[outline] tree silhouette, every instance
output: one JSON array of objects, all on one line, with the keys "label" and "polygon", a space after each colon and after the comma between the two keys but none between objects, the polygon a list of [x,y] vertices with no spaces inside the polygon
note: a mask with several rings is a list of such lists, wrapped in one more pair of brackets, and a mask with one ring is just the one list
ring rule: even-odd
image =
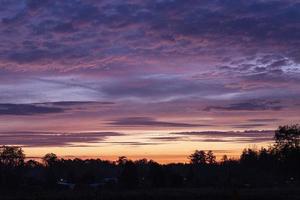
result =
[{"label": "tree silhouette", "polygon": [[228,160],[229,160],[227,155],[223,155],[221,159],[222,164],[223,163],[228,162]]},{"label": "tree silhouette", "polygon": [[45,175],[46,181],[49,187],[54,187],[59,177],[58,176],[57,164],[58,164],[60,160],[58,158],[55,153],[47,153],[42,159],[46,167],[46,171]]},{"label": "tree silhouette", "polygon": [[138,171],[136,166],[133,161],[128,160],[130,161],[126,161],[126,162],[123,166],[122,165],[123,169],[120,176],[120,181],[123,187],[128,188],[136,188],[138,185]]},{"label": "tree silhouette", "polygon": [[37,168],[42,166],[42,164],[37,161],[33,160],[29,160],[25,163],[25,167],[32,168]]},{"label": "tree silhouette", "polygon": [[244,150],[239,159],[235,160],[224,155],[220,162],[216,162],[216,157],[212,151],[207,151],[197,150],[189,156],[190,164],[182,163],[164,164],[160,164],[154,161],[144,159],[133,161],[122,156],[115,162],[98,159],[59,159],[54,153],[48,153],[42,159],[44,165],[34,160],[24,161],[25,157],[21,147],[7,146],[0,147],[0,195],[2,190],[18,191],[18,189],[26,187],[34,189],[36,186],[47,189],[57,189],[61,182],[66,183],[75,184],[78,190],[97,187],[130,189],[139,187],[144,189],[168,187],[172,188],[179,187],[190,188],[201,187],[237,187],[286,186],[290,185],[295,186],[299,186],[300,174],[299,170],[300,162],[299,133],[299,125],[280,126],[274,135],[275,145],[257,150],[254,148],[248,148]]},{"label": "tree silhouette", "polygon": [[289,149],[300,149],[300,127],[297,123],[296,125],[291,125],[279,126],[279,127],[275,132],[275,138],[276,148],[280,150]]},{"label": "tree silhouette", "polygon": [[215,164],[216,162],[216,157],[211,150],[209,150],[206,155],[206,160],[208,164]]},{"label": "tree silhouette", "polygon": [[6,188],[12,188],[10,189],[16,188],[20,186],[23,179],[22,167],[24,166],[24,162],[25,156],[21,147],[11,146],[4,146],[0,147],[0,183],[1,187]]},{"label": "tree silhouette", "polygon": [[126,156],[120,156],[116,162],[118,165],[125,165],[128,160]]},{"label": "tree silhouette", "polygon": [[190,162],[192,164],[206,164],[206,155],[205,151],[199,150],[201,151],[197,150],[194,153],[189,156]]},{"label": "tree silhouette", "polygon": [[244,149],[240,157],[240,161],[241,163],[250,165],[255,164],[258,160],[258,152],[255,150],[248,148],[249,149]]},{"label": "tree silhouette", "polygon": [[45,165],[48,166],[52,166],[56,163],[58,162],[58,156],[57,158],[56,154],[52,153],[49,153],[45,155],[42,159]]},{"label": "tree silhouette", "polygon": [[157,188],[157,187],[161,187],[165,186],[165,181],[166,183],[165,177],[165,173],[161,165],[154,161],[150,161],[149,164],[149,170],[148,174],[151,186]]},{"label": "tree silhouette", "polygon": [[18,167],[23,165],[24,163],[25,155],[21,147],[13,146],[4,146],[0,147],[0,164],[9,167]]}]

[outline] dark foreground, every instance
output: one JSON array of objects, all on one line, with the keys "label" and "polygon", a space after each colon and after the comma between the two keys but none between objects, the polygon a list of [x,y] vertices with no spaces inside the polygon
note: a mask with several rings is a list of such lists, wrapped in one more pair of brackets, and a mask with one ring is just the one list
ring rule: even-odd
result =
[{"label": "dark foreground", "polygon": [[237,199],[248,200],[296,200],[300,199],[300,190],[297,188],[276,188],[254,189],[225,189],[227,190],[210,188],[200,189],[184,189],[162,189],[140,190],[104,191],[82,190],[73,191],[69,190],[45,190],[9,192],[7,191],[1,192],[0,197],[1,200],[27,199],[30,200],[40,199],[47,200],[58,200],[62,199],[66,200],[70,199],[71,200],[99,199],[104,200],[134,200],[138,199],[145,200],[190,200],[213,199],[211,200],[220,199],[224,200],[228,199],[233,200]]},{"label": "dark foreground", "polygon": [[0,200],[11,199],[42,199],[46,200],[65,199],[79,200],[92,199],[108,199],[127,200],[141,199],[146,200],[155,199],[172,200],[181,199],[185,200],[202,199],[238,199],[295,200],[300,198],[300,125],[280,126],[275,133],[275,144],[267,149],[263,148],[259,150],[253,149],[245,149],[238,160],[227,159],[227,155],[218,163],[212,151],[197,150],[189,156],[191,163],[176,163],[163,165],[151,160],[144,159],[133,161],[122,156],[116,162],[97,159],[60,159],[53,153],[46,154],[43,158],[43,164],[33,160],[26,160],[22,148],[13,146],[0,146]]}]

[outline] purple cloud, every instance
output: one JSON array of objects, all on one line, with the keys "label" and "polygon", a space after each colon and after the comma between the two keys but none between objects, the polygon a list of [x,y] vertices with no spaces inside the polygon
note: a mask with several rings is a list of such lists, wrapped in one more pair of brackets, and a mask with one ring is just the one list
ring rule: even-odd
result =
[{"label": "purple cloud", "polygon": [[[148,131],[153,129],[196,130],[205,128],[219,130],[226,129],[273,129],[281,123],[297,122],[299,117],[300,85],[300,25],[300,3],[295,0],[246,1],[172,0],[87,1],[59,0],[10,0],[0,4],[0,105],[1,131],[24,130],[51,130],[55,129],[68,130],[73,129],[82,132],[89,130],[108,130],[117,132],[121,129],[131,130],[135,129]],[[215,139],[203,134],[202,142],[227,141],[232,137],[233,141],[267,141],[265,137],[258,133],[244,138],[248,133],[223,132],[213,134]],[[152,141],[184,140],[191,136],[185,135],[171,138],[162,136]],[[90,141],[80,136],[65,136],[73,141]],[[69,142],[56,143],[53,141],[67,139],[49,136],[52,144],[62,145]],[[16,133],[15,142],[21,144]],[[95,139],[96,134],[86,136]]]},{"label": "purple cloud", "polygon": [[253,100],[248,102],[234,103],[227,106],[209,106],[204,109],[206,111],[216,110],[233,111],[252,111],[271,110],[280,110],[284,107],[281,105],[280,106],[280,102],[276,101],[270,101],[260,100],[262,101],[257,100]]},{"label": "purple cloud", "polygon": [[[271,142],[274,140],[274,136],[275,132],[271,130],[255,131],[257,130],[250,130],[248,131],[206,131],[182,132],[178,132],[170,133],[171,135],[180,135],[178,136],[182,138],[182,141],[189,141],[210,142],[232,142],[232,141],[240,143],[254,143],[267,142]],[[188,137],[193,137],[192,139]]]},{"label": "purple cloud", "polygon": [[[96,143],[103,141],[109,137],[122,136],[123,134],[116,132],[79,132],[75,133],[59,132],[29,132],[23,131],[25,132],[0,132],[0,145],[19,145],[27,147],[39,147],[62,146],[71,146],[75,143],[83,144]],[[19,139],[22,138],[22,140]]]},{"label": "purple cloud", "polygon": [[126,118],[122,118],[114,120],[113,121],[107,124],[118,126],[133,126],[131,127],[140,126],[144,126],[163,127],[194,127],[209,126],[211,125],[197,124],[183,123],[171,122],[163,121],[159,121],[153,118],[147,117],[128,117]]},{"label": "purple cloud", "polygon": [[60,113],[64,112],[64,109],[57,107],[51,107],[38,105],[30,104],[0,104],[0,115],[30,115],[43,114]]}]

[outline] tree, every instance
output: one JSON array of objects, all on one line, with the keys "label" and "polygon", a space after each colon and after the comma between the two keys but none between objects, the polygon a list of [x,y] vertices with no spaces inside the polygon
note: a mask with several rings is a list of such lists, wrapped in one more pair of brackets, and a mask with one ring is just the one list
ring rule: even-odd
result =
[{"label": "tree", "polygon": [[255,150],[248,148],[249,149],[244,149],[241,155],[240,159],[241,163],[250,164],[256,164],[258,160],[258,152]]},{"label": "tree", "polygon": [[227,155],[223,155],[221,161],[223,163],[228,162],[228,160],[229,160]]},{"label": "tree", "polygon": [[199,150],[201,151],[197,150],[194,153],[189,156],[190,162],[192,164],[206,164],[206,155],[205,151]]},{"label": "tree", "polygon": [[47,166],[45,175],[46,181],[48,186],[51,187],[55,186],[56,182],[57,181],[59,177],[58,175],[57,164],[59,161],[58,157],[53,153],[47,153],[42,159],[45,165],[46,166]]},{"label": "tree", "polygon": [[209,150],[206,155],[206,160],[208,164],[215,164],[216,162],[216,157],[211,150]]},{"label": "tree", "polygon": [[12,167],[18,167],[23,165],[24,163],[25,155],[21,147],[13,146],[3,146],[1,147],[0,148],[0,164],[5,166]]},{"label": "tree", "polygon": [[275,147],[279,150],[298,149],[300,149],[300,126],[297,124],[293,125],[291,125],[279,126],[279,127],[275,132]]},{"label": "tree", "polygon": [[30,159],[32,160],[27,160],[29,161],[25,162],[25,167],[31,168],[35,169],[34,168],[42,167],[42,164],[37,161]]},{"label": "tree", "polygon": [[125,163],[129,161],[128,160],[126,156],[120,156],[117,161],[116,161],[118,165],[122,165],[120,166],[127,164]]},{"label": "tree", "polygon": [[120,182],[123,187],[132,189],[138,186],[138,171],[136,166],[133,161],[128,161],[123,165],[123,169],[120,175]]},{"label": "tree", "polygon": [[56,154],[52,153],[49,153],[45,155],[42,159],[45,165],[48,166],[52,166],[56,163],[58,162],[58,156],[57,158]]},{"label": "tree", "polygon": [[151,186],[156,188],[165,186],[166,182],[166,174],[161,165],[154,161],[150,161],[149,164],[149,168],[148,177],[150,181]]}]

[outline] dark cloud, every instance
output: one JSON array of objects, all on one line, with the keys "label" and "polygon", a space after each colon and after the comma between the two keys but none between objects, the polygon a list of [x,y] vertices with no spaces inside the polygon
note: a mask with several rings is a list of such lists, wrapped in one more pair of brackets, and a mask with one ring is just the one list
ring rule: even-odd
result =
[{"label": "dark cloud", "polygon": [[240,143],[260,143],[267,142],[271,142],[275,141],[273,139],[273,137],[259,137],[257,138],[241,138],[234,140],[235,142]]},{"label": "dark cloud", "polygon": [[[228,142],[253,143],[266,142],[270,142],[274,140],[274,137],[275,131],[269,130],[258,131],[256,130],[250,130],[248,131],[210,131],[188,132],[181,132],[169,133],[172,135],[180,135],[183,138],[182,141],[190,141],[209,142]],[[193,138],[188,138],[191,137]]]},{"label": "dark cloud", "polygon": [[31,115],[46,114],[57,113],[61,113],[65,111],[65,109],[58,107],[53,107],[40,105],[28,104],[0,104],[0,115]]},{"label": "dark cloud", "polygon": [[[261,41],[269,37],[277,40],[278,41],[287,42],[287,40],[292,40],[299,39],[299,34],[291,31],[295,29],[299,31],[299,27],[295,23],[295,19],[299,18],[299,14],[294,11],[300,6],[296,2],[288,1],[270,1],[266,2],[258,1],[237,1],[233,2],[225,1],[204,1],[198,2],[198,5],[189,1],[183,3],[179,1],[164,1],[164,11],[167,12],[175,9],[181,18],[177,20],[168,20],[168,27],[173,27],[176,32],[181,34],[199,36],[210,34],[213,36],[222,35],[226,37],[234,36],[241,41],[241,37],[248,37],[250,40],[253,39]],[[289,27],[286,25],[288,24],[292,25]]]},{"label": "dark cloud", "polygon": [[198,124],[180,123],[175,122],[157,121],[156,119],[149,117],[130,117],[126,118],[122,118],[114,120],[107,124],[118,126],[144,126],[163,127],[191,127],[210,126],[208,125]]},{"label": "dark cloud", "polygon": [[272,63],[267,67],[269,68],[279,68],[283,66],[289,65],[289,61],[286,59],[281,59],[283,60],[279,60]]},{"label": "dark cloud", "polygon": [[234,103],[227,106],[209,106],[204,109],[204,111],[220,110],[227,111],[254,111],[273,110],[275,111],[283,109],[283,107],[280,103],[279,101],[273,101],[257,100],[253,100],[251,101],[244,102],[238,103]]},{"label": "dark cloud", "polygon": [[87,107],[92,105],[99,106],[112,105],[116,104],[114,102],[104,101],[103,102],[97,101],[61,101],[59,102],[46,102],[42,103],[22,104],[18,104],[0,103],[0,115],[33,115],[62,113],[73,108],[74,107],[82,105],[83,106],[87,106]]},{"label": "dark cloud", "polygon": [[[165,1],[102,1],[98,2],[94,1],[39,1],[31,0],[29,1],[15,1],[2,5],[2,10],[8,10],[1,15],[4,27],[3,32],[14,31],[12,24],[18,23],[18,30],[23,32],[21,40],[29,39],[34,33],[37,38],[42,40],[49,39],[53,42],[66,44],[65,49],[54,53],[54,50],[48,52],[42,49],[31,51],[21,46],[15,54],[8,50],[1,58],[19,62],[30,62],[48,59],[58,59],[58,63],[63,64],[61,58],[69,58],[72,54],[75,64],[78,58],[83,59],[86,55],[78,52],[89,52],[89,59],[96,60],[101,55],[107,58],[116,53],[115,47],[107,48],[111,41],[117,41],[115,45],[127,50],[122,52],[139,56],[145,53],[152,55],[193,54],[198,54],[204,50],[198,45],[178,46],[185,47],[183,51],[179,50],[176,45],[186,42],[191,45],[195,39],[212,41],[210,47],[220,47],[220,44],[235,47],[242,43],[252,46],[248,48],[244,48],[244,52],[257,52],[252,49],[253,45],[258,47],[262,43],[278,44],[289,50],[285,53],[288,57],[296,54],[294,50],[299,42],[300,34],[298,22],[300,17],[299,11],[300,5],[297,1],[264,1],[256,0],[251,2],[242,0],[233,2],[227,1],[195,1],[191,0],[183,1],[179,0]],[[129,40],[128,35],[137,30],[144,32],[146,37],[133,37]],[[5,38],[14,41],[15,36],[7,34]],[[153,41],[156,41],[157,46],[153,48]],[[67,37],[56,35],[64,33]],[[285,63],[274,63],[274,65],[280,65]],[[163,41],[170,42],[159,45]],[[79,50],[76,54],[73,50]],[[214,52],[209,47],[209,51]]]},{"label": "dark cloud", "polygon": [[77,31],[71,22],[64,22],[48,20],[46,21],[44,21],[39,24],[34,26],[33,29],[34,34],[43,34],[51,32],[62,33],[69,33]]},{"label": "dark cloud", "polygon": [[92,101],[61,101],[59,102],[53,102],[39,103],[43,105],[44,104],[50,104],[56,106],[66,106],[83,105],[89,105],[93,104],[98,105],[113,105],[116,103],[107,101],[106,102]]},{"label": "dark cloud", "polygon": [[247,121],[252,122],[275,122],[280,120],[276,118],[258,118],[256,119],[250,119]]},{"label": "dark cloud", "polygon": [[90,143],[96,143],[100,141],[104,141],[107,137],[118,136],[124,135],[117,132],[82,132],[76,133],[54,132],[29,132],[23,131],[25,132],[0,132],[0,145],[19,145],[28,147],[53,146],[72,146],[72,143],[81,143],[85,144]]},{"label": "dark cloud", "polygon": [[266,135],[274,135],[274,131],[272,130],[264,130],[260,131],[256,130],[249,130],[245,131],[202,131],[184,132],[178,132],[170,133],[171,135],[175,134],[176,135],[195,136],[203,136],[220,137],[239,137],[243,137],[247,136],[254,137]]},{"label": "dark cloud", "polygon": [[106,142],[110,144],[121,145],[137,146],[142,146],[155,145],[159,145],[164,143],[152,142],[136,142],[134,141],[130,142],[132,141],[127,142],[123,141],[125,142]]},{"label": "dark cloud", "polygon": [[268,142],[272,141],[272,138],[270,137],[261,137],[255,138],[251,137],[249,138],[237,138],[231,139],[225,138],[221,139],[223,138],[204,139],[200,139],[197,141],[202,142],[224,142],[226,143],[234,141],[236,143],[255,143]]},{"label": "dark cloud", "polygon": [[51,1],[49,0],[45,0],[41,1],[37,0],[30,0],[26,1],[28,8],[29,9],[36,10],[36,9],[48,6],[52,6],[50,5]]},{"label": "dark cloud", "polygon": [[269,124],[267,123],[249,123],[247,124],[243,124],[231,125],[232,128],[236,128],[249,129],[253,129],[253,128],[266,126]]},{"label": "dark cloud", "polygon": [[169,142],[176,141],[183,141],[188,138],[180,136],[164,136],[166,137],[160,136],[162,137],[153,137],[149,138],[152,140],[163,141]]},{"label": "dark cloud", "polygon": [[88,56],[88,52],[86,50],[64,46],[57,47],[53,47],[52,45],[51,49],[41,48],[40,47],[33,49],[27,49],[15,50],[12,52],[10,52],[7,58],[9,60],[16,62],[20,64],[29,63],[33,63],[41,61],[52,61],[64,59],[70,59],[70,60],[74,59],[74,60],[79,57],[84,57]]},{"label": "dark cloud", "polygon": [[[220,138],[213,138],[209,139],[210,138],[206,139],[199,139],[196,141],[201,142],[209,142],[207,143],[212,142],[212,143],[219,142],[230,142],[228,140]],[[238,142],[236,141],[240,139],[236,139],[233,141]]]}]

